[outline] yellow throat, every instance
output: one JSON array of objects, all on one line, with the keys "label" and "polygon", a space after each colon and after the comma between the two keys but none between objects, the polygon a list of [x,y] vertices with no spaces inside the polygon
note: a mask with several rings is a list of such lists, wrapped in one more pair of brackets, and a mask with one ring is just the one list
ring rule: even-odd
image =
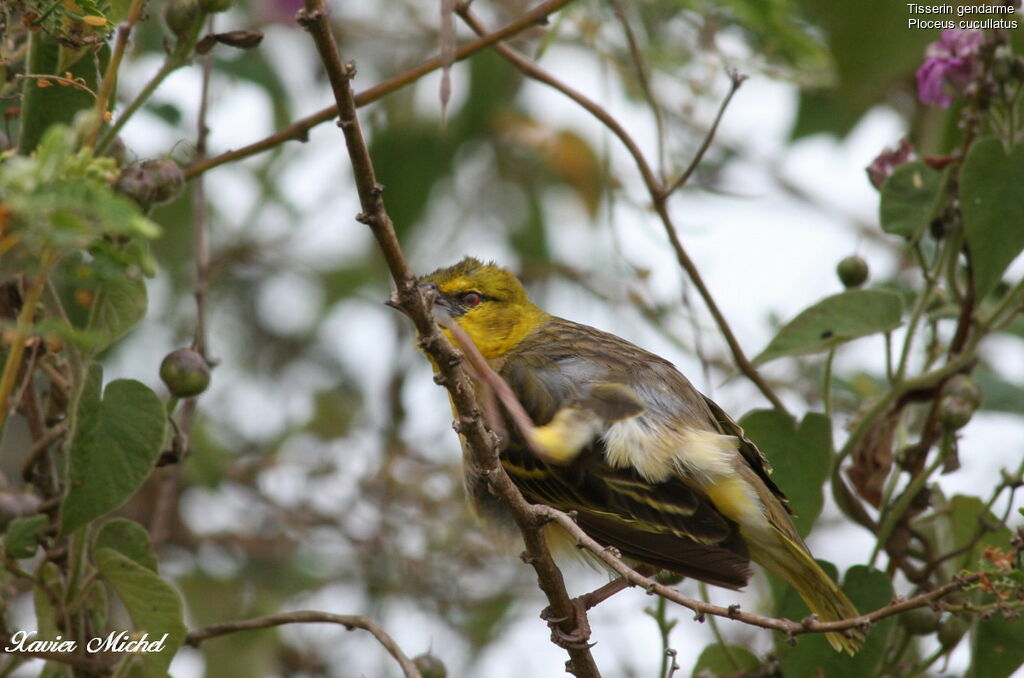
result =
[{"label": "yellow throat", "polygon": [[474,342],[486,359],[490,360],[502,357],[538,327],[548,321],[551,316],[533,304],[519,280],[507,270],[493,263],[483,263],[473,257],[466,257],[456,265],[436,271],[419,279],[420,285],[434,285],[438,296],[435,303],[445,309]]}]

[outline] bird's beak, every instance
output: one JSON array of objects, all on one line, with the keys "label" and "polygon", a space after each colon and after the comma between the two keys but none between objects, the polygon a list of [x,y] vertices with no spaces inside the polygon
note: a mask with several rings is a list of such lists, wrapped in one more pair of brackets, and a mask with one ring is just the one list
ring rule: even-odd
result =
[{"label": "bird's beak", "polygon": [[450,319],[453,314],[454,309],[447,299],[443,296],[435,283],[431,282],[419,284],[418,287],[421,291],[425,292],[427,297],[433,301],[433,311],[436,317],[441,320]]}]

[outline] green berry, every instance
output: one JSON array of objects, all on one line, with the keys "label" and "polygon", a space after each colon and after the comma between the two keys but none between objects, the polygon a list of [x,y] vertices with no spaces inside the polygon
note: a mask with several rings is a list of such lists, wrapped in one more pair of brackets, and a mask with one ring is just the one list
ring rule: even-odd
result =
[{"label": "green berry", "polygon": [[165,203],[177,197],[182,191],[184,184],[184,179],[182,171],[176,162],[170,158],[158,158],[143,162],[141,168],[150,175],[153,183],[152,201],[156,204]]},{"label": "green berry", "polygon": [[980,387],[976,380],[969,375],[965,374],[958,374],[953,377],[947,382],[944,392],[946,395],[960,398],[967,402],[975,409],[981,404],[983,395]]},{"label": "green berry", "polygon": [[921,607],[909,611],[903,614],[900,618],[905,630],[911,635],[927,635],[936,631],[939,627],[940,618],[938,613],[930,607]]},{"label": "green berry", "polygon": [[189,348],[182,348],[169,353],[163,360],[160,366],[160,376],[173,396],[181,398],[193,397],[205,391],[210,381],[210,370],[208,365],[200,354]]},{"label": "green berry", "polygon": [[953,615],[951,615],[944,620],[939,627],[938,638],[942,647],[948,649],[955,647],[970,627],[970,623],[967,619]]},{"label": "green berry", "polygon": [[447,669],[443,662],[437,657],[429,653],[425,653],[413,658],[413,662],[420,671],[422,678],[447,678]]},{"label": "green berry", "polygon": [[145,171],[139,166],[123,168],[114,186],[115,190],[133,199],[144,211],[149,209],[152,205],[152,199],[151,195],[154,189],[151,180]]},{"label": "green berry", "polygon": [[869,270],[867,262],[859,256],[855,255],[851,255],[841,260],[837,266],[837,275],[846,289],[861,287],[867,280],[869,275]]},{"label": "green berry", "polygon": [[198,0],[171,0],[165,7],[163,16],[165,22],[170,30],[179,40],[188,36],[201,16]]},{"label": "green berry", "polygon": [[945,395],[940,402],[939,411],[939,420],[945,430],[950,431],[958,430],[969,422],[973,415],[975,408],[972,404],[963,398],[953,395]]},{"label": "green berry", "polygon": [[124,168],[115,184],[116,190],[134,199],[144,210],[148,210],[155,205],[167,202],[179,195],[184,185],[183,173],[175,161],[169,158],[158,158],[146,161],[136,166]]},{"label": "green berry", "polygon": [[122,167],[126,163],[128,152],[126,144],[120,136],[116,136],[107,147],[102,154],[105,157],[109,157],[113,159],[118,168]]}]

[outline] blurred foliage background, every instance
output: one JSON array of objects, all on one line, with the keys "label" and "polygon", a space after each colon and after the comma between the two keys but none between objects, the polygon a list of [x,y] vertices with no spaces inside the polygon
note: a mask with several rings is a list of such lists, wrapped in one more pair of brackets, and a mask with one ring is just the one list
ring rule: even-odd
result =
[{"label": "blurred foliage background", "polygon": [[[536,615],[544,604],[528,569],[470,517],[462,497],[457,440],[448,427],[451,415],[404,318],[383,306],[391,285],[371,236],[353,217],[359,208],[337,129],[329,122],[268,151],[205,171],[201,191],[187,169],[204,159],[197,131],[204,67],[209,68],[206,157],[246,145],[332,102],[309,38],[292,21],[298,5],[290,0],[240,0],[186,36],[168,27],[183,2],[151,0],[137,23],[116,83],[114,119],[170,61],[165,79],[120,131],[124,166],[171,157],[189,176],[181,193],[147,213],[161,234],[129,261],[119,249],[106,278],[97,252],[63,260],[55,281],[72,323],[85,323],[99,286],[129,271],[148,291],[144,318],[130,319],[125,336],[96,353],[107,378],[137,378],[168,400],[156,373],[164,355],[196,337],[196,230],[203,222],[209,250],[205,353],[214,365],[210,389],[190,405],[187,456],[155,469],[117,514],[145,526],[162,575],[181,592],[188,628],[297,608],[363,614],[379,621],[409,654],[433,651],[455,676],[561,675],[563,659]],[[921,155],[942,156],[957,149],[961,111],[920,105],[913,75],[939,31],[907,29],[907,5],[883,0],[841,3],[824,0],[656,0],[640,3],[580,1],[516,36],[510,43],[606,107],[635,134],[662,178],[678,175],[699,149],[727,87],[726,66],[751,76],[727,112],[721,133],[671,208],[750,355],[798,310],[841,287],[821,251],[857,250],[872,267],[872,287],[899,292],[910,307],[919,285],[913,247],[879,230],[875,194],[860,169],[904,131]],[[423,77],[359,111],[391,216],[410,261],[423,273],[469,254],[497,260],[519,272],[540,306],[619,334],[667,356],[736,417],[766,404],[737,373],[726,345],[673,259],[630,158],[600,125],[487,50],[453,66],[451,102],[441,105],[439,73]],[[1024,324],[1017,317],[979,355],[975,375],[985,391],[981,409],[959,450],[967,480],[933,496],[934,516],[966,516],[947,548],[977,560],[985,544],[1010,548],[1024,429]],[[68,51],[90,51],[68,73],[98,88],[97,64],[107,64],[114,30],[129,5],[13,0],[4,4],[0,91],[7,147],[61,121],[78,131],[92,124],[73,115],[94,103],[81,89],[23,81],[28,37],[44,32],[61,45],[48,72],[60,75]],[[175,676],[398,676],[392,661],[367,637],[330,628],[290,627],[229,635],[180,652],[169,669]],[[868,668],[827,664],[838,675],[928,675],[952,654],[955,674],[1010,676],[1024,657],[991,638],[1020,638],[1024,628],[1014,621],[959,643],[973,621],[937,612],[920,633],[888,621]],[[357,91],[433,57],[443,42],[437,2],[389,0],[377,3],[334,3],[334,27],[344,57],[358,63]],[[814,675],[765,633],[723,622],[711,630],[670,609],[659,614],[680,618],[669,639],[686,675],[710,642],[699,669],[736,675]],[[661,639],[642,592],[628,592],[594,613],[595,651],[607,675],[654,676],[661,663]],[[831,424],[804,419],[800,432],[827,451],[883,389],[886,368],[879,339],[836,358]],[[41,508],[21,470],[37,437],[18,414],[7,422],[0,449],[4,525]],[[773,363],[764,372],[793,412],[821,411],[823,361],[813,355]],[[866,562],[874,543],[869,533],[848,523],[828,498],[810,543],[845,566]],[[1,580],[5,629],[36,628],[31,589],[8,571]],[[798,603],[760,580],[742,597],[715,592],[714,599],[801,617]],[[892,592],[884,553],[878,567],[847,572],[874,607],[888,603]],[[201,33],[259,30],[263,42],[244,50],[219,42],[204,57],[191,51]],[[473,5],[493,30],[530,9],[520,0],[479,0]],[[1,283],[37,272],[39,261],[0,246]],[[0,660],[2,675],[57,675],[57,664]],[[571,591],[581,593],[605,581],[605,574],[567,563]],[[972,658],[987,646],[1009,658],[987,674]],[[745,425],[775,441],[777,421],[756,413]],[[707,232],[760,215],[765,222],[707,240]],[[991,512],[1002,527],[979,542],[975,522]],[[711,631],[755,654],[719,654]],[[0,305],[9,332],[24,288]],[[819,226],[777,236],[771,230],[787,219]],[[110,22],[91,34],[81,16],[104,16]],[[43,93],[64,98],[40,101],[32,118],[22,110]],[[985,505],[1007,467],[1006,493]],[[139,224],[125,217],[125,237],[140,239]],[[806,480],[798,463],[784,489]],[[803,281],[776,293],[775,277]],[[459,43],[472,36],[457,20]],[[899,574],[896,592],[911,590]]]}]

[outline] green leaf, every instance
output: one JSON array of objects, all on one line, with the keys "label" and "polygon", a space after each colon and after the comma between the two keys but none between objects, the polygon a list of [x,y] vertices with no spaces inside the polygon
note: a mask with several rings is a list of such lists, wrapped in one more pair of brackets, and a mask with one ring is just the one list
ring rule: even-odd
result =
[{"label": "green leaf", "polygon": [[91,310],[87,330],[96,334],[100,338],[99,351],[112,344],[123,336],[144,317],[147,306],[147,291],[144,281],[126,277],[106,279],[98,288]]},{"label": "green leaf", "polygon": [[[861,678],[875,675],[883,660],[895,617],[889,617],[873,625],[867,635],[863,648],[853,657],[837,652],[831,647],[823,634],[808,634],[799,636],[797,647],[791,647],[784,636],[776,633],[776,649],[785,676],[826,676],[830,678]],[[848,569],[842,589],[863,614],[889,604],[893,596],[892,580],[883,572],[859,565]],[[786,587],[786,591],[779,603],[779,615],[790,619],[799,620],[805,618],[810,611],[792,588]],[[835,567],[819,560],[830,574],[835,572]]]},{"label": "green leaf", "polygon": [[37,548],[37,537],[45,529],[49,520],[48,516],[41,514],[17,518],[11,521],[7,528],[3,541],[4,549],[7,556],[15,559],[28,558],[34,555]]},{"label": "green leaf", "polygon": [[1024,617],[1010,621],[997,614],[988,620],[980,619],[975,625],[972,637],[972,666],[967,675],[971,678],[1008,678],[1016,674],[1017,669],[1024,664]]},{"label": "green leaf", "polygon": [[[370,152],[377,170],[377,175],[385,186],[402,186],[402,191],[389,192],[388,210],[400,237],[414,228],[425,213],[436,184],[442,181],[450,173],[454,149],[452,141],[444,136],[436,123],[402,117],[391,121],[388,125],[377,130],[370,140]],[[413,163],[408,160],[415,155],[424,158],[430,158],[430,162]]]},{"label": "green leaf", "polygon": [[979,533],[983,535],[976,541],[971,549],[952,561],[958,568],[976,568],[978,559],[987,546],[998,546],[1004,549],[1010,549],[1011,530],[985,507],[985,503],[979,498],[974,496],[956,495],[949,500],[948,515],[951,522],[951,534],[953,541],[951,548],[942,552],[958,551],[972,542]]},{"label": "green leaf", "polygon": [[781,357],[820,352],[857,338],[868,335],[892,330],[900,326],[903,307],[901,298],[896,293],[884,290],[850,290],[828,297],[803,311],[783,327],[767,346],[753,361],[756,366]]},{"label": "green leaf", "polygon": [[799,4],[823,35],[835,65],[836,83],[829,89],[805,90],[801,95],[794,137],[823,132],[845,135],[868,110],[892,92],[893,86],[906,80],[921,63],[926,45],[938,37],[938,30],[907,30],[907,9],[905,4],[884,0],[861,0],[857,2],[837,2],[833,0],[799,0]]},{"label": "green leaf", "polygon": [[1024,144],[1018,144],[1007,153],[998,139],[990,138],[976,142],[968,151],[960,175],[960,195],[966,238],[971,253],[976,293],[979,298],[988,294],[1000,279],[1005,270],[1024,248],[1024,191],[1020,190],[1020,177],[1024,176]]},{"label": "green leaf", "polygon": [[74,437],[71,447],[67,481],[69,489],[63,504],[61,534],[67,535],[94,519],[120,506],[131,497],[149,474],[160,453],[164,436],[166,416],[163,403],[147,386],[135,380],[116,380],[107,385],[102,401],[99,396],[103,370],[95,363],[90,369],[78,403]]},{"label": "green leaf", "polygon": [[808,413],[798,427],[795,420],[790,416],[777,410],[758,410],[746,414],[739,423],[747,435],[766,456],[774,469],[772,478],[788,497],[791,508],[795,511],[794,523],[803,537],[809,533],[823,506],[823,486],[830,471],[833,447],[830,419],[819,413]]},{"label": "green leaf", "polygon": [[1006,380],[992,369],[984,365],[980,365],[973,374],[981,387],[983,398],[980,409],[991,411],[998,411],[1024,415],[1024,388],[1018,383]]},{"label": "green leaf", "polygon": [[746,648],[735,645],[724,645],[717,643],[705,648],[698,659],[692,674],[693,678],[702,678],[722,675],[755,674],[762,665],[757,657]]},{"label": "green leaf", "polygon": [[144,527],[133,521],[121,518],[115,518],[105,523],[97,534],[94,544],[93,549],[110,548],[128,557],[135,562],[155,572],[157,571],[157,560],[151,549],[149,534]]},{"label": "green leaf", "polygon": [[186,630],[183,619],[183,605],[178,592],[168,583],[152,571],[134,562],[126,556],[110,548],[101,548],[95,552],[94,559],[101,577],[110,584],[129,613],[135,630],[149,635],[145,642],[160,641],[166,634],[161,651],[141,653],[142,674],[150,678],[166,678],[167,668],[185,638]]},{"label": "green leaf", "polygon": [[915,241],[922,235],[934,218],[941,193],[943,175],[933,169],[922,161],[904,163],[898,166],[882,187],[880,205],[880,224],[883,231]]}]

